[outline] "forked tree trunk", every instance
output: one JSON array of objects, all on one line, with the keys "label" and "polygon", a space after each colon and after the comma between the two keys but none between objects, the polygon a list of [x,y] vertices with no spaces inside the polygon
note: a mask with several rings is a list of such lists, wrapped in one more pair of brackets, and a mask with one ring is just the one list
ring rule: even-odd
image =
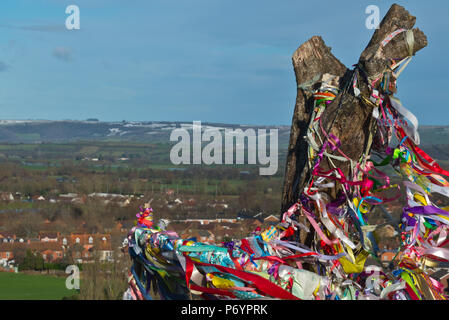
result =
[{"label": "forked tree trunk", "polygon": [[[314,101],[312,93],[298,86],[305,84],[314,84],[318,86],[323,78],[334,75],[334,84],[341,89],[334,101],[327,106],[322,116],[322,123],[326,132],[334,134],[341,142],[341,150],[350,158],[356,162],[365,151],[371,152],[371,142],[368,138],[370,131],[374,133],[377,127],[372,114],[373,108],[354,95],[350,81],[353,71],[344,66],[331,52],[331,48],[327,47],[321,37],[314,36],[298,48],[293,55],[292,59],[298,88],[295,109],[293,115],[284,182],[282,205],[281,209],[282,213],[297,201],[307,184],[311,173],[307,165],[308,157],[307,153],[308,143],[305,138],[313,109]],[[370,93],[366,78],[381,73],[385,68],[391,59],[406,58],[409,54],[407,43],[404,36],[405,32],[395,37],[384,47],[380,48],[382,42],[389,34],[401,28],[413,30],[414,39],[413,54],[427,45],[427,39],[423,32],[416,28],[412,29],[417,19],[412,16],[401,6],[393,4],[372,37],[368,45],[362,53],[359,59],[359,67],[366,72],[366,76],[357,71],[358,87],[364,96],[369,97]],[[348,162],[333,161],[347,175],[350,169]],[[308,244],[311,239],[313,228],[309,228],[310,234],[300,234],[300,242]],[[335,188],[327,190],[331,198],[335,199],[341,185],[337,184]],[[322,170],[329,170],[329,165],[325,159],[321,164]],[[309,225],[308,221],[302,220],[303,224]],[[350,85],[348,90],[342,89]]]}]

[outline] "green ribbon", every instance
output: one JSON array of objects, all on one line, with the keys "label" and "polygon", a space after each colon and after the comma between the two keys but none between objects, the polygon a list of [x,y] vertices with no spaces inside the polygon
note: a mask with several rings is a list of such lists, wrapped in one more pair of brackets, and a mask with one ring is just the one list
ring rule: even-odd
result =
[{"label": "green ribbon", "polygon": [[391,162],[392,158],[391,154],[390,156],[389,154],[387,157],[382,160],[382,162],[378,163],[374,161],[371,162],[375,165],[373,166],[383,166],[387,165]]}]

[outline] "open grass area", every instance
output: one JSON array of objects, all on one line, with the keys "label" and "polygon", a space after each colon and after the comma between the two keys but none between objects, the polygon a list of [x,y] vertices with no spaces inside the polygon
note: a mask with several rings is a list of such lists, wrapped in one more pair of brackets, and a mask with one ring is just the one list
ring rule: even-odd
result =
[{"label": "open grass area", "polygon": [[68,297],[76,294],[76,290],[70,290],[66,289],[64,277],[59,277],[43,275],[31,275],[20,273],[0,272],[0,300],[60,300],[64,297]]}]

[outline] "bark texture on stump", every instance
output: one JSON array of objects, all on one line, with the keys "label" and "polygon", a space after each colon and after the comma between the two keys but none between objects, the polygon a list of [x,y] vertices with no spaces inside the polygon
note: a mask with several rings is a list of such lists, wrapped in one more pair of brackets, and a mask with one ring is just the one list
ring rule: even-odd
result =
[{"label": "bark texture on stump", "polygon": [[[373,108],[354,95],[352,85],[348,83],[355,71],[358,79],[358,87],[363,95],[369,98],[370,94],[367,78],[381,73],[387,66],[391,59],[401,59],[410,55],[404,32],[393,38],[385,47],[381,47],[381,42],[390,34],[396,30],[401,29],[413,30],[414,42],[412,50],[413,54],[427,45],[427,38],[421,30],[413,27],[417,19],[402,7],[395,4],[391,7],[360,57],[358,63],[359,68],[353,71],[344,66],[331,52],[331,48],[327,47],[321,37],[314,36],[298,48],[293,55],[292,60],[298,87],[295,107],[292,122],[284,182],[281,212],[285,212],[288,208],[296,202],[309,181],[311,173],[307,165],[308,157],[307,149],[309,143],[303,138],[306,134],[314,104],[312,92],[302,89],[301,84],[316,84],[318,88],[322,78],[328,74],[335,76],[335,85],[340,88],[340,92],[331,104],[327,106],[322,116],[322,121],[324,129],[338,137],[341,142],[341,150],[350,158],[356,162],[366,150],[371,151],[371,142],[368,138],[370,132],[377,127],[372,115]],[[347,175],[350,167],[348,162],[333,161]],[[308,234],[301,234],[300,241],[306,244],[311,241],[312,231]],[[335,188],[328,191],[332,199],[338,194],[339,183]],[[325,159],[321,164],[322,170],[328,170],[330,166]],[[302,221],[302,223],[309,225],[308,221]]]}]

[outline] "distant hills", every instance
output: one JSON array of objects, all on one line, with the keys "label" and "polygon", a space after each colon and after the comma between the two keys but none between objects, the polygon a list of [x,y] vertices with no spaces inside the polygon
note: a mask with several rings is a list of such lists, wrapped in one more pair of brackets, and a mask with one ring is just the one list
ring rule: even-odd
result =
[{"label": "distant hills", "polygon": [[[170,143],[169,138],[171,131],[177,128],[185,128],[191,130],[192,122],[151,121],[145,122],[128,121],[116,122],[102,122],[95,119],[89,119],[84,121],[18,120],[0,120],[0,143],[61,143],[81,141],[126,141],[146,143]],[[421,126],[419,130],[421,138],[421,147],[432,156],[440,160],[449,160],[449,126]],[[279,148],[282,150],[287,148],[289,140],[290,126],[271,126],[243,125],[202,122],[202,128],[228,128],[244,130],[248,128],[259,129],[278,129],[279,139]]]},{"label": "distant hills", "polygon": [[[102,122],[95,119],[89,119],[85,121],[59,121],[37,120],[0,120],[0,143],[36,143],[59,142],[72,142],[82,140],[121,141],[145,142],[156,143],[154,142],[168,143],[171,131],[178,128],[192,129],[192,122],[136,122],[132,121],[112,122]],[[288,142],[290,130],[290,126],[266,126],[213,123],[204,122],[201,124],[203,129],[210,128],[215,128],[222,129],[226,128],[235,129],[239,128],[243,130],[248,128],[259,129],[278,129],[279,137],[279,142]]]}]

